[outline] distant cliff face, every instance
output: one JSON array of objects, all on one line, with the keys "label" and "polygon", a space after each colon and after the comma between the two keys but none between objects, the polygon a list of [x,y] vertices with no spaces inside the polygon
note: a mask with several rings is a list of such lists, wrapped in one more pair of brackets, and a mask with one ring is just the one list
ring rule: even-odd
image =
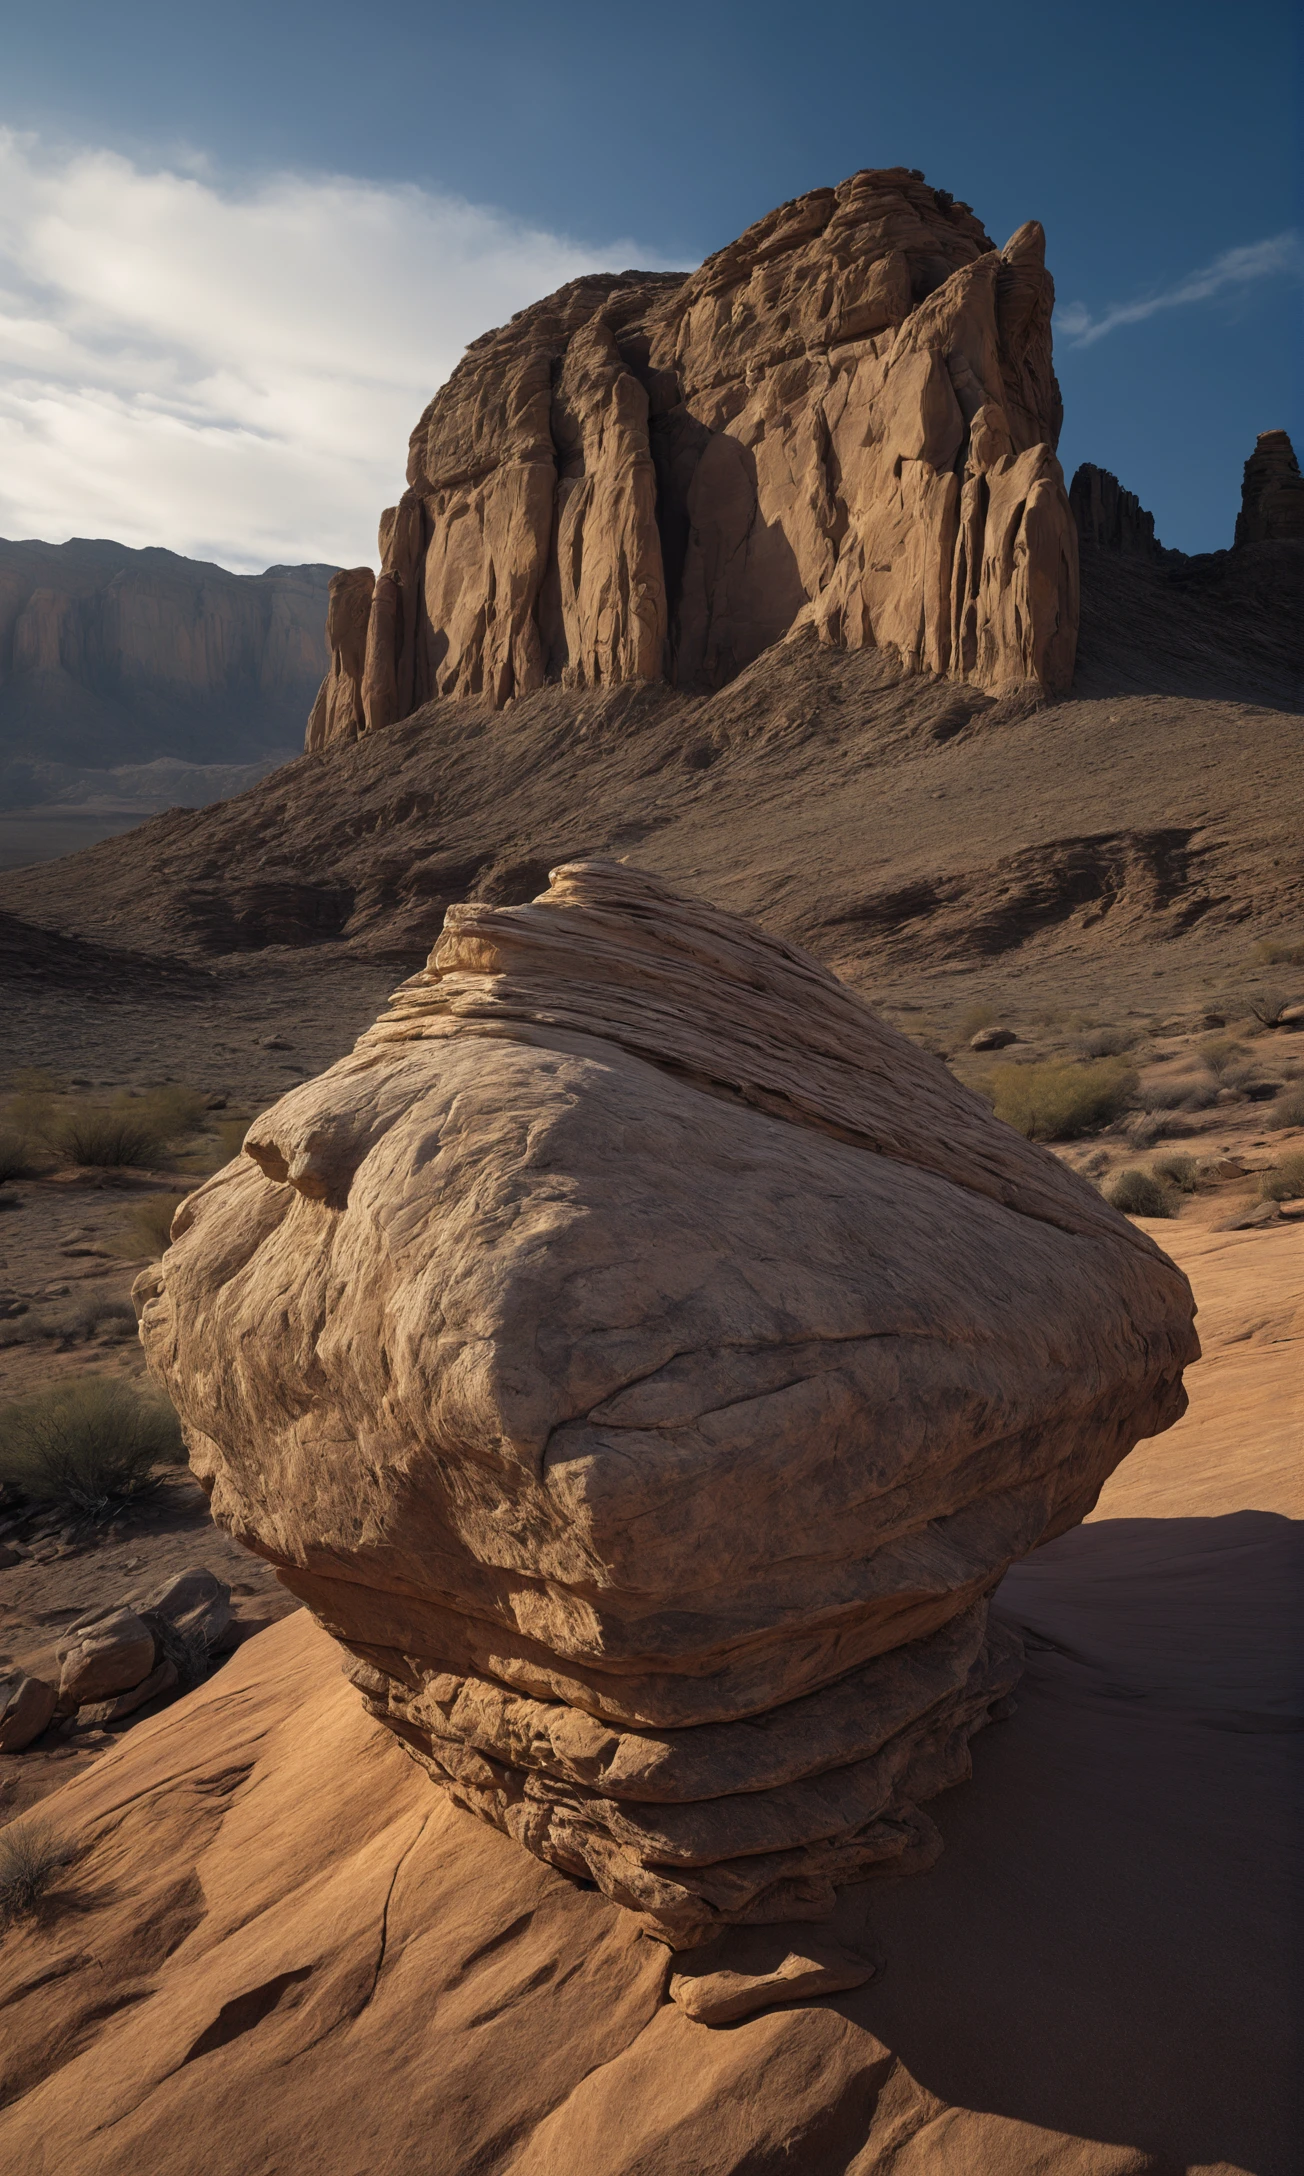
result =
[{"label": "distant cliff face", "polygon": [[865,172],[781,207],[689,276],[631,273],[581,278],[474,343],[413,433],[405,496],[381,518],[379,579],[363,568],[336,579],[331,612],[332,665],[309,724],[310,748],[388,724],[435,696],[486,696],[497,706],[553,680],[581,687],[660,677],[683,686],[720,686],[798,623],[842,648],[881,647],[913,666],[995,690],[1031,685],[1056,693],[1072,680],[1078,611],[1077,539],[1055,451],[1062,410],[1051,357],[1052,290],[1040,227],[1028,223],[999,251],[970,210],[906,169]]},{"label": "distant cliff face", "polygon": [[16,760],[104,767],[168,757],[199,762],[240,762],[294,746],[328,656],[322,629],[331,568],[305,565],[246,577],[162,550],[136,550],[108,541],[76,539],[62,545],[0,541],[0,764]]}]

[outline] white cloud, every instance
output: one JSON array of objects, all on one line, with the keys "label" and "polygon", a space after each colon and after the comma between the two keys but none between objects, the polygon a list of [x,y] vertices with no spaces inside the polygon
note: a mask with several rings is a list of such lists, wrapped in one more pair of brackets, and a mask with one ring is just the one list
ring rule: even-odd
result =
[{"label": "white cloud", "polygon": [[1304,269],[1304,253],[1298,232],[1290,231],[1224,253],[1207,266],[1188,275],[1166,290],[1130,304],[1111,305],[1095,318],[1080,301],[1056,307],[1055,331],[1078,347],[1091,345],[1120,326],[1144,321],[1160,311],[1201,302],[1256,281],[1284,275],[1298,277]]},{"label": "white cloud", "polygon": [[376,517],[402,490],[409,432],[469,340],[580,272],[662,261],[621,240],[601,252],[450,197],[340,177],[273,176],[244,191],[222,187],[202,171],[148,170],[102,150],[53,155],[31,138],[0,130],[0,535],[61,540],[74,534],[165,546],[245,571],[280,561],[374,562]]}]

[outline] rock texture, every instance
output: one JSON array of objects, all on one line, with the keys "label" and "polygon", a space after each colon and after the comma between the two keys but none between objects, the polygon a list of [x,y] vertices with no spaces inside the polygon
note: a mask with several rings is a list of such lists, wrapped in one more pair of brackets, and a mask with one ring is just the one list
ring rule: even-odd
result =
[{"label": "rock texture", "polygon": [[405,496],[384,517],[361,676],[355,635],[367,570],[348,576],[348,645],[332,637],[333,665],[309,724],[309,747],[392,723],[434,697],[485,697],[498,706],[554,680],[583,688],[664,677],[682,686],[721,685],[797,624],[849,649],[875,645],[905,664],[989,688],[1066,689],[1072,676],[1078,613],[1076,540],[1055,450],[1062,412],[1050,354],[1053,293],[1040,226],[1028,222],[999,251],[972,212],[906,169],[867,171],[782,206],[689,276],[632,272],[578,279],[474,343],[413,432]]},{"label": "rock texture", "polygon": [[1124,488],[1112,473],[1087,462],[1076,469],[1068,493],[1081,544],[1141,559],[1162,560],[1166,555],[1156,536],[1154,516],[1142,507],[1136,495]]},{"label": "rock texture", "polygon": [[217,1519],[264,1556],[353,1653],[365,1699],[459,1801],[633,1910],[674,1945],[692,1946],[724,1922],[822,1916],[840,1884],[879,1866],[928,1863],[938,1839],[919,1803],[969,1772],[968,1740],[1015,1682],[1018,1651],[987,1620],[987,1596],[1012,1559],[1081,1518],[1119,1458],[1182,1411],[1181,1367],[1195,1352],[1189,1288],[1158,1250],[1051,1157],[998,1126],[985,1106],[803,954],[619,864],[574,864],[528,908],[454,908],[433,958],[351,1056],[254,1122],[241,1157],[182,1208],[161,1274],[140,1284],[148,1361],[174,1397]]},{"label": "rock texture", "polygon": [[330,569],[324,566],[276,567],[250,577],[160,549],[136,550],[104,540],[74,539],[64,545],[0,540],[0,800],[22,783],[6,779],[7,768],[23,764],[109,768],[161,758],[231,763],[294,747],[301,733],[303,712],[323,671],[322,615]]},{"label": "rock texture", "polygon": [[1283,429],[1258,434],[1255,450],[1245,464],[1241,509],[1237,519],[1234,540],[1236,547],[1265,542],[1304,540],[1304,482],[1290,437]]}]

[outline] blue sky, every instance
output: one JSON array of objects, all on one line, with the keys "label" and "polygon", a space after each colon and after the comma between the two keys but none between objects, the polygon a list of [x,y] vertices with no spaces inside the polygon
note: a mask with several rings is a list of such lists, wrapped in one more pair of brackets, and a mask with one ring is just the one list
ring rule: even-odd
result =
[{"label": "blue sky", "polygon": [[201,11],[155,0],[64,0],[58,11],[3,5],[0,104],[0,534],[117,534],[252,566],[271,558],[370,557],[373,516],[399,486],[408,429],[467,339],[575,271],[607,263],[691,266],[779,201],[868,165],[910,164],[972,205],[999,243],[1028,216],[1042,219],[1059,297],[1055,354],[1068,410],[1061,459],[1111,466],[1154,512],[1163,541],[1196,551],[1230,542],[1243,461],[1258,430],[1283,425],[1304,440],[1299,377],[1298,60],[1290,6],[1271,0],[964,6],[723,4],[470,6],[235,0]]}]

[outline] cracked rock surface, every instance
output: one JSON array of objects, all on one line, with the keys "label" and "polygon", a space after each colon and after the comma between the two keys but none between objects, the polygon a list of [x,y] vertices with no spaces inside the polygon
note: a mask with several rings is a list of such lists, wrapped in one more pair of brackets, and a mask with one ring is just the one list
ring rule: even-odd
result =
[{"label": "cracked rock surface", "polygon": [[1014,1559],[1081,1520],[1120,1458],[1183,1411],[1182,1366],[1196,1353],[1189,1286],[1163,1253],[1060,1162],[996,1123],[983,1103],[804,954],[619,863],[574,863],[523,908],[456,907],[434,955],[350,1056],[255,1120],[242,1155],[183,1205],[162,1268],[141,1281],[148,1363],[172,1393],[217,1520],[263,1556],[349,1651],[365,1699],[455,1800],[631,1910],[674,1947],[692,1947],[728,1924],[826,1915],[840,1883],[932,1861],[940,1841],[921,1804],[969,1773],[968,1743],[1018,1677],[1018,1641],[987,1621],[987,1596]]}]

